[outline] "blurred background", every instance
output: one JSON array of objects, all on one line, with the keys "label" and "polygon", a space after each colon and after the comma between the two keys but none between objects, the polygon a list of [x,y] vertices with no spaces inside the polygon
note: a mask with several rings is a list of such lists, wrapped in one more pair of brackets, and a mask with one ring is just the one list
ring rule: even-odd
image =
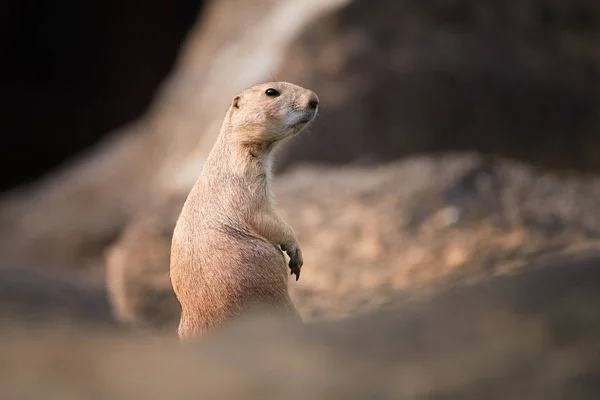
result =
[{"label": "blurred background", "polygon": [[[314,90],[320,97],[319,116],[309,129],[281,149],[276,158],[278,211],[297,232],[306,259],[301,280],[289,284],[293,299],[306,321],[341,321],[417,296],[437,319],[442,301],[425,296],[452,285],[477,285],[503,276],[519,274],[552,260],[570,270],[573,257],[595,255],[600,243],[600,3],[590,0],[209,0],[108,0],[94,5],[75,1],[3,0],[0,9],[0,127],[4,143],[0,150],[0,321],[46,321],[57,316],[74,324],[89,321],[174,333],[180,312],[168,279],[170,236],[179,211],[214,142],[227,107],[234,95],[258,82],[285,80]],[[544,321],[566,317],[548,305],[549,294],[526,285],[546,285],[541,279],[523,280],[502,299],[524,291],[532,295],[523,302],[540,305]],[[597,298],[557,277],[572,310],[585,308]],[[474,325],[481,316],[522,312],[505,304],[481,300],[483,307],[472,312]],[[474,294],[456,308],[470,307],[481,298]],[[585,281],[596,281],[595,260]],[[486,330],[482,342],[494,335]]]}]

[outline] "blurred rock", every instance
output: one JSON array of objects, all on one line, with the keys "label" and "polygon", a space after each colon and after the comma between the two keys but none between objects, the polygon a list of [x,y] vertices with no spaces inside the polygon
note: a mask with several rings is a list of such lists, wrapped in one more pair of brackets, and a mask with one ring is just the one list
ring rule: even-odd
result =
[{"label": "blurred rock", "polygon": [[517,274],[489,279],[470,285],[458,285],[408,299],[396,297],[385,309],[342,320],[308,324],[301,327],[284,324],[274,320],[252,317],[195,345],[180,346],[175,339],[152,340],[83,329],[61,329],[57,326],[36,331],[10,329],[0,324],[0,351],[4,361],[0,367],[0,395],[4,398],[63,400],[87,398],[131,399],[202,398],[271,399],[484,399],[548,400],[569,399],[596,399],[600,394],[600,315],[593,306],[600,301],[600,257],[596,254],[529,266]]},{"label": "blurred rock", "polygon": [[[226,109],[233,95],[254,83],[275,78],[292,81],[315,90],[321,98],[321,115],[309,132],[289,144],[280,155],[280,169],[290,168],[302,160],[329,163],[376,163],[417,153],[469,149],[508,156],[559,169],[599,170],[597,129],[600,100],[600,76],[598,42],[600,7],[593,1],[528,0],[519,2],[427,0],[379,1],[376,6],[365,0],[259,0],[217,0],[202,8],[202,14],[181,48],[176,65],[159,90],[145,115],[115,131],[102,143],[46,179],[0,199],[0,252],[14,261],[62,265],[82,268],[98,265],[101,253],[118,235],[135,212],[157,201],[183,195],[190,189],[215,138]],[[461,250],[452,250],[447,257],[461,261]]]},{"label": "blurred rock", "polygon": [[[532,262],[581,251],[600,248],[600,214],[596,208],[600,198],[600,179],[558,175],[542,172],[523,164],[500,159],[490,159],[474,154],[458,154],[444,157],[412,157],[404,161],[369,167],[298,167],[280,175],[274,185],[279,211],[295,230],[304,254],[303,276],[299,281],[290,280],[290,291],[295,304],[306,320],[340,317],[378,308],[399,290],[420,290],[431,285],[477,279],[491,275],[510,273]],[[169,203],[142,214],[132,222],[127,231],[136,235],[126,233],[112,246],[121,258],[108,260],[107,269],[119,271],[119,280],[111,284],[112,295],[144,308],[153,305],[153,299],[144,295],[152,286],[166,297],[175,297],[168,282],[168,253],[171,232],[186,196],[182,196]],[[142,320],[149,318],[129,305],[128,310]],[[173,302],[170,306],[174,316],[179,306]],[[158,228],[163,234],[152,233]]]},{"label": "blurred rock", "polygon": [[[174,295],[169,276],[169,259],[171,240],[174,224],[181,208],[181,204],[173,206],[160,208],[153,212],[149,211],[140,214],[127,226],[117,242],[108,248],[105,259],[106,269],[106,285],[111,303],[117,317],[122,322],[139,327],[176,331],[181,311],[179,303]],[[161,215],[162,211],[168,212],[169,216]]]},{"label": "blurred rock", "polygon": [[384,161],[419,153],[458,150],[474,150],[507,156],[552,168],[600,171],[600,140],[596,133],[600,124],[598,113],[600,106],[600,3],[587,0],[564,1],[544,0],[528,0],[516,2],[449,0],[383,0],[376,3],[366,0],[354,0],[347,6],[313,21],[287,51],[284,64],[276,75],[316,90],[321,100],[319,117],[310,135],[301,135],[281,158],[280,168],[284,169],[299,161],[335,163]]},{"label": "blurred rock", "polygon": [[30,322],[42,325],[55,323],[62,324],[66,323],[89,324],[96,326],[116,326],[116,320],[113,315],[106,291],[102,288],[87,283],[68,274],[55,271],[46,271],[39,268],[28,268],[21,266],[9,266],[3,263],[0,267],[0,326],[6,327],[13,323]]}]

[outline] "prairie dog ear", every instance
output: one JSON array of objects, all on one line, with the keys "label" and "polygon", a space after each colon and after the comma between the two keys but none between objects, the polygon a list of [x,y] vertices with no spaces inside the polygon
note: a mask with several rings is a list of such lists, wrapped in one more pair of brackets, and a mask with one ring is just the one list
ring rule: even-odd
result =
[{"label": "prairie dog ear", "polygon": [[240,97],[241,96],[237,95],[233,98],[232,103],[232,107],[237,108],[239,108]]}]

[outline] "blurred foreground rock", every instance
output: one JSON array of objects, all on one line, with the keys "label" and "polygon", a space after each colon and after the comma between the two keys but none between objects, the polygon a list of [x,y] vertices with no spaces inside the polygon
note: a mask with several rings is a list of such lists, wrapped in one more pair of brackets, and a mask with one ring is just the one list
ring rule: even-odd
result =
[{"label": "blurred foreground rock", "polygon": [[460,399],[521,400],[597,399],[600,394],[600,316],[595,306],[600,300],[600,257],[597,253],[590,256],[558,259],[551,263],[529,267],[514,275],[488,279],[471,285],[456,285],[407,299],[403,296],[394,299],[382,310],[337,321],[319,322],[300,327],[253,317],[196,345],[180,346],[172,339],[158,340],[129,335],[117,335],[108,331],[54,327],[32,331],[25,325],[0,325],[0,353],[3,361],[0,365],[0,397],[5,398],[63,400],[87,398],[146,399],[236,398],[242,400],[261,399]]},{"label": "blurred foreground rock", "polygon": [[[305,263],[301,280],[289,282],[292,298],[305,319],[336,318],[378,308],[399,290],[415,290],[435,284],[474,280],[491,275],[510,273],[536,261],[551,259],[559,255],[600,248],[600,179],[549,174],[519,163],[498,159],[488,159],[476,154],[457,154],[439,157],[422,156],[384,165],[365,167],[329,167],[303,166],[279,175],[275,183],[278,210],[294,229],[303,249]],[[117,256],[107,259],[110,292],[123,315],[135,316],[139,324],[152,323],[146,313],[137,310],[170,307],[164,314],[178,318],[179,304],[164,300],[174,296],[168,280],[170,237],[185,196],[181,196],[161,206],[141,211],[124,233],[110,248],[109,253]]]}]

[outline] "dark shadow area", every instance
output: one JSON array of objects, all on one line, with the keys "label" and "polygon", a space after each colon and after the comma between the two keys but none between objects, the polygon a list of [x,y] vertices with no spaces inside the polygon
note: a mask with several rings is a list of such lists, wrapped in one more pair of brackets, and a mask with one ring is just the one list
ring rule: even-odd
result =
[{"label": "dark shadow area", "polygon": [[151,101],[157,87],[170,70],[183,39],[195,20],[203,4],[201,0],[149,1],[133,0],[90,3],[67,0],[54,1],[42,0],[4,0],[0,9],[0,117],[2,123],[2,145],[0,149],[0,190],[4,190],[40,177],[95,143],[110,131],[140,116]]}]

